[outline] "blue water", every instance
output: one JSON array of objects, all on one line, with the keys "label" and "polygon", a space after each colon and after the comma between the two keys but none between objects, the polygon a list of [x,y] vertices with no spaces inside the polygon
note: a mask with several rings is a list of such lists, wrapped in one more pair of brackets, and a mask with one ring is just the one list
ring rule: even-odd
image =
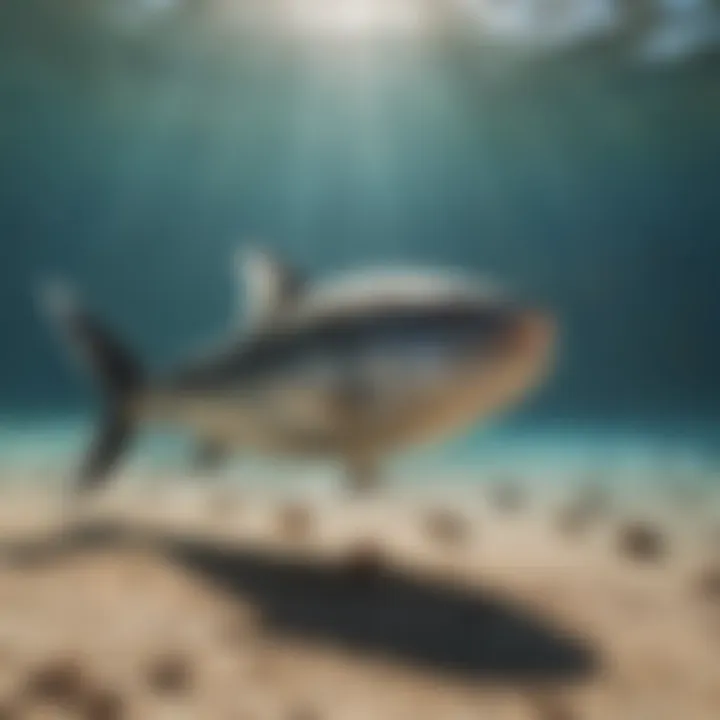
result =
[{"label": "blue water", "polygon": [[[227,264],[234,249],[247,237],[262,238],[312,276],[377,262],[446,265],[494,275],[555,310],[564,329],[560,367],[543,393],[511,419],[421,456],[441,464],[466,462],[485,467],[524,464],[613,467],[632,462],[679,467],[715,463],[720,417],[720,294],[717,290],[720,261],[720,57],[712,44],[665,63],[641,63],[619,39],[527,57],[477,43],[469,30],[450,23],[433,39],[320,42],[271,32],[253,33],[219,19],[216,2],[160,4],[141,24],[128,21],[145,3],[117,0],[127,15],[76,0],[61,8],[48,0],[6,0],[0,9],[0,429],[2,464],[71,467],[87,439],[93,396],[88,384],[70,368],[33,304],[32,289],[47,275],[68,275],[124,335],[149,368],[160,368],[236,323],[239,293]],[[149,441],[139,454],[158,463],[184,463],[186,443],[167,439]]]}]

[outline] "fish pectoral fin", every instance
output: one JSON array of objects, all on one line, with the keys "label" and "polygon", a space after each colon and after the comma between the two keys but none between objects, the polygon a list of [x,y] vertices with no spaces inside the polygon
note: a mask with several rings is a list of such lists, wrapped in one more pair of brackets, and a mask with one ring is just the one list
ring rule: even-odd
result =
[{"label": "fish pectoral fin", "polygon": [[201,471],[209,471],[216,470],[228,459],[231,454],[230,448],[226,445],[220,442],[212,440],[203,440],[196,446],[193,458],[193,465],[196,470]]}]

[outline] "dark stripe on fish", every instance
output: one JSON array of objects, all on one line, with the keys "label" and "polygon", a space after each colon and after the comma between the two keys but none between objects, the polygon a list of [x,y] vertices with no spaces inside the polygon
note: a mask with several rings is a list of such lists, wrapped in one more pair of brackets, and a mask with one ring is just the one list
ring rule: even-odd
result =
[{"label": "dark stripe on fish", "polygon": [[513,317],[511,309],[505,306],[482,307],[458,304],[450,306],[395,308],[362,314],[324,317],[297,328],[279,328],[254,339],[249,345],[242,343],[219,356],[180,370],[171,377],[170,387],[179,391],[194,391],[211,390],[246,381],[250,382],[292,370],[303,364],[318,359],[348,367],[358,358],[370,352],[406,351],[414,346],[426,344],[447,349],[449,353],[478,350],[485,343],[491,345],[509,327]]}]

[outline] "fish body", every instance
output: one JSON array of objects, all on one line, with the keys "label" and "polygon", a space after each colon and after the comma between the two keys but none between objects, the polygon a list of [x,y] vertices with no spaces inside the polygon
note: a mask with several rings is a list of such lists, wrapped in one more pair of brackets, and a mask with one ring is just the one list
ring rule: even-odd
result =
[{"label": "fish body", "polygon": [[[546,375],[552,355],[554,326],[548,315],[524,306],[474,280],[438,272],[367,272],[312,287],[267,255],[251,257],[243,273],[251,293],[245,331],[234,331],[221,347],[152,380],[141,379],[126,354],[90,317],[77,310],[65,314],[64,323],[86,349],[120,412],[110,424],[111,450],[104,450],[101,431],[98,451],[86,463],[86,484],[97,484],[118,455],[118,423],[130,428],[143,421],[183,426],[217,449],[249,448],[274,454],[336,456],[345,461],[357,485],[371,484],[380,459],[399,449],[440,440],[519,400]],[[122,389],[113,388],[109,378],[119,367]]]}]

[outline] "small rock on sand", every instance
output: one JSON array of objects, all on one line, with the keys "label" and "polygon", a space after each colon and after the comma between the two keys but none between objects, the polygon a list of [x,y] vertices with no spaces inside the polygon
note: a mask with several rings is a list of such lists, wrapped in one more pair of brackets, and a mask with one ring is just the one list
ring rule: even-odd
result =
[{"label": "small rock on sand", "polygon": [[428,537],[437,542],[449,545],[459,544],[467,540],[470,534],[470,528],[468,520],[458,513],[448,510],[434,510],[427,514],[424,523],[424,530]]},{"label": "small rock on sand", "polygon": [[698,593],[703,598],[714,601],[720,601],[720,564],[706,568],[699,574],[696,585]]},{"label": "small rock on sand", "polygon": [[72,658],[60,658],[50,660],[29,672],[23,687],[22,695],[33,701],[46,702],[66,706],[73,705],[82,699],[88,687],[88,682],[84,670],[78,661]]},{"label": "small rock on sand", "polygon": [[80,714],[83,720],[120,720],[126,716],[125,704],[120,694],[110,690],[96,689],[88,693],[84,700],[82,713]]},{"label": "small rock on sand", "polygon": [[284,538],[296,540],[306,538],[311,532],[313,524],[313,517],[310,509],[303,505],[298,503],[291,503],[280,509],[278,516],[279,530]]},{"label": "small rock on sand", "polygon": [[631,522],[620,529],[619,538],[619,550],[624,556],[636,560],[649,562],[662,560],[667,554],[669,550],[667,538],[661,529],[649,523],[643,522]]},{"label": "small rock on sand", "polygon": [[168,653],[157,658],[152,662],[148,670],[147,681],[151,688],[159,694],[184,694],[191,689],[193,682],[193,675],[190,663],[180,654]]}]

